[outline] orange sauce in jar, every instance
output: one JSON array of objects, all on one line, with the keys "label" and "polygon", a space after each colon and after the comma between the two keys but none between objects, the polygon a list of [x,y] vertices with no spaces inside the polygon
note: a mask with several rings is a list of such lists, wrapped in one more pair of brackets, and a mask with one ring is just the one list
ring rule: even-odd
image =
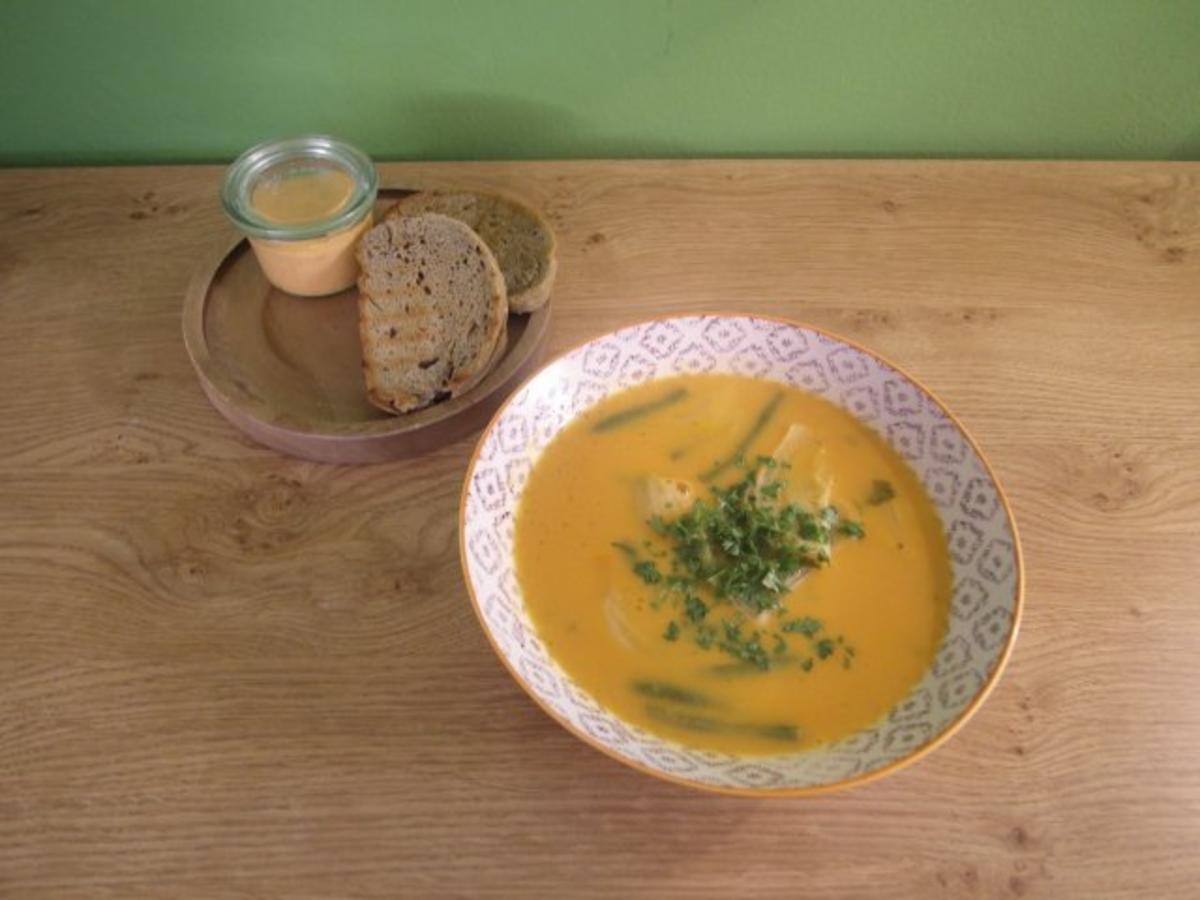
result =
[{"label": "orange sauce in jar", "polygon": [[[303,296],[322,296],[343,290],[354,284],[358,275],[355,249],[358,239],[373,223],[373,216],[369,210],[358,223],[338,231],[312,238],[291,241],[249,238],[266,277],[278,287],[290,293]],[[251,193],[250,206],[266,221],[283,226],[304,226],[327,219],[342,210],[351,199],[354,184],[349,175],[333,168],[297,172],[257,184]]]},{"label": "orange sauce in jar", "polygon": [[374,167],[364,153],[336,139],[320,135],[261,144],[243,153],[230,167],[221,192],[226,212],[248,239],[266,278],[277,288],[299,296],[325,296],[353,286],[359,273],[355,253],[359,237],[371,226],[378,182]]}]

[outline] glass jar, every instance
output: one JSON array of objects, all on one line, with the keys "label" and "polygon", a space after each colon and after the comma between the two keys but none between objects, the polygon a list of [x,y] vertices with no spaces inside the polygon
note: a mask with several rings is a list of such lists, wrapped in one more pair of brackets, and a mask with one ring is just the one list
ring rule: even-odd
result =
[{"label": "glass jar", "polygon": [[368,156],[353,146],[330,136],[313,135],[259,144],[240,155],[227,170],[221,191],[222,203],[229,217],[248,239],[268,280],[283,291],[302,296],[322,296],[342,291],[355,283],[359,272],[354,250],[360,236],[371,226],[378,187],[377,171]]}]

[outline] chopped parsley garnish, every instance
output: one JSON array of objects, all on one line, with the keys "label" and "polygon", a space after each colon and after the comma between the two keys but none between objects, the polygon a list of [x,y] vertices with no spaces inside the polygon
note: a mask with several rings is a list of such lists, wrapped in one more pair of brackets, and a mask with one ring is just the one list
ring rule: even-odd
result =
[{"label": "chopped parsley garnish", "polygon": [[656,584],[662,581],[662,575],[653,561],[649,560],[640,560],[633,565],[633,570],[646,584]]},{"label": "chopped parsley garnish", "polygon": [[730,600],[752,612],[777,608],[791,581],[804,570],[819,567],[829,561],[822,545],[829,540],[830,522],[797,504],[776,502],[784,481],[765,481],[759,476],[773,468],[776,462],[760,460],[738,481],[728,488],[711,487],[711,499],[697,501],[687,513],[668,523],[659,518],[650,519],[650,527],[671,541],[674,569],[694,582],[708,586],[719,600]]},{"label": "chopped parsley garnish", "polygon": [[783,624],[782,628],[783,632],[798,633],[810,637],[815,635],[822,627],[821,622],[814,618],[806,616],[800,619],[791,620]]},{"label": "chopped parsley garnish", "polygon": [[[855,654],[850,646],[825,636],[823,622],[810,616],[773,620],[782,610],[782,599],[805,572],[828,565],[834,535],[860,539],[866,535],[860,523],[843,519],[832,505],[813,509],[782,499],[786,483],[780,475],[787,466],[770,457],[761,457],[743,468],[743,476],[729,487],[711,486],[709,498],[697,500],[684,514],[669,521],[655,515],[646,523],[666,544],[667,553],[646,552],[663,560],[663,569],[628,542],[618,541],[612,545],[630,561],[632,570],[645,584],[660,586],[652,608],[669,602],[677,611],[662,633],[665,640],[675,642],[686,632],[702,650],[717,649],[737,661],[730,669],[761,670],[790,664],[809,672],[817,660],[825,660],[839,653],[846,668]],[[798,635],[808,644],[807,652],[793,651],[783,634]],[[772,614],[764,623],[762,613]],[[760,627],[748,624],[753,618]]]},{"label": "chopped parsley garnish", "polygon": [[862,539],[865,535],[865,531],[860,523],[850,520],[844,520],[839,522],[836,528],[837,533],[849,537],[856,539]]}]

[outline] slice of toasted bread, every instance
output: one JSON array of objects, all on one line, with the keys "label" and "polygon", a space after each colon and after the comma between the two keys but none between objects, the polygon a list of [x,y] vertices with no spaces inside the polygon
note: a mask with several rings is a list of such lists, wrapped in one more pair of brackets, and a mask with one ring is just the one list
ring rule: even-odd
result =
[{"label": "slice of toasted bread", "polygon": [[360,269],[359,326],[368,399],[375,405],[390,412],[408,412],[461,393],[478,383],[495,363],[505,341],[508,308],[503,277],[491,251],[471,229],[458,220],[436,213],[385,220],[364,234],[356,250]]},{"label": "slice of toasted bread", "polygon": [[433,212],[449,216],[462,221],[475,231],[493,251],[504,275],[510,310],[520,313],[532,312],[548,301],[557,269],[555,236],[549,224],[540,213],[513,199],[487,193],[426,191],[403,198],[388,213],[389,218]]}]

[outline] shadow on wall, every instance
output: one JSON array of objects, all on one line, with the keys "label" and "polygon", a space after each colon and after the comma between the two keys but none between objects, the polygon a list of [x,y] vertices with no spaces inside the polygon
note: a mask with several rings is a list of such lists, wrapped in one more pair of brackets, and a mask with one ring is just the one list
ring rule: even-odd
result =
[{"label": "shadow on wall", "polygon": [[374,120],[387,126],[361,129],[363,144],[380,159],[387,157],[376,152],[376,148],[408,144],[414,147],[410,159],[468,160],[496,158],[495,147],[506,146],[504,157],[519,159],[545,158],[549,147],[555,148],[556,156],[574,157],[689,156],[685,145],[641,136],[624,138],[602,137],[590,129],[585,119],[569,108],[510,96],[477,92],[432,92],[403,104],[391,118],[383,117]]}]

